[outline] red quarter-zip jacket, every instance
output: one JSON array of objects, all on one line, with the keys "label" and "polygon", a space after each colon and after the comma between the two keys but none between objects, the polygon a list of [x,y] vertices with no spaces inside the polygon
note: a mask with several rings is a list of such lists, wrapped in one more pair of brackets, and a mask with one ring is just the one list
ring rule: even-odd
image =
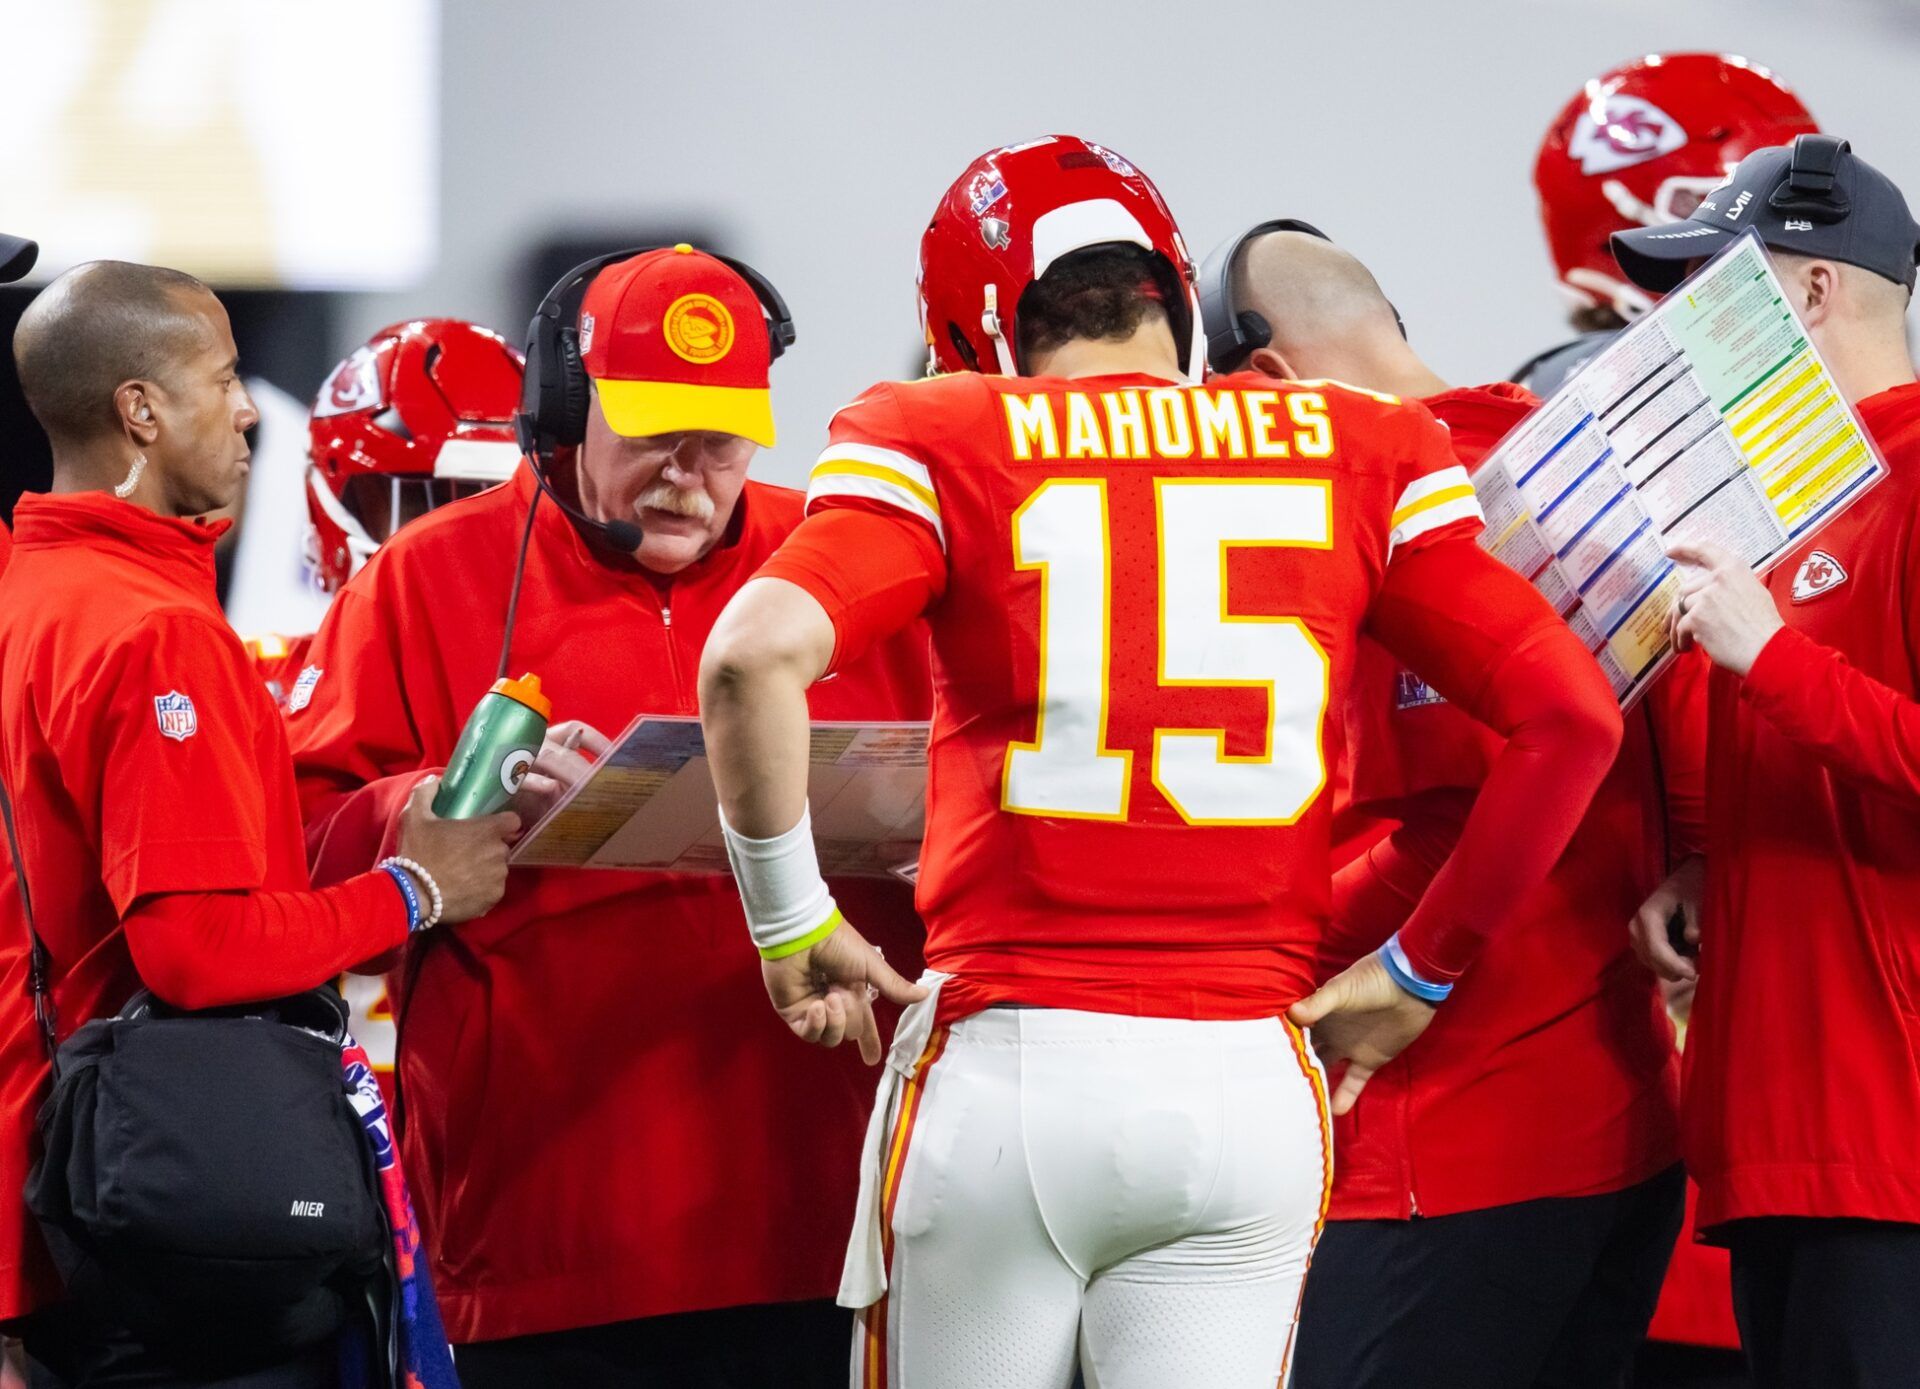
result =
[{"label": "red quarter-zip jacket", "polygon": [[[504,901],[483,919],[434,931],[405,964],[399,1008],[403,1151],[452,1339],[486,1340],[720,1306],[832,1296],[855,1200],[859,1148],[874,1082],[851,1048],[827,1052],[797,1043],[769,1006],[730,876],[515,868]],[[419,774],[444,765],[471,710],[494,679],[515,556],[535,484],[525,467],[509,484],[433,512],[393,537],[338,596],[307,654],[306,702],[288,715],[317,878],[325,880],[376,859],[395,811]],[[590,544],[551,503],[538,508],[519,606],[511,666],[540,674],[556,720],[582,719],[612,736],[639,713],[694,716],[699,652],[722,607],[801,518],[800,494],[748,481],[728,537],[704,560],[666,582]],[[915,632],[814,689],[817,719],[925,719],[931,704],[925,636]],[[835,883],[846,914],[909,978],[919,969],[920,928],[904,883]]]}]

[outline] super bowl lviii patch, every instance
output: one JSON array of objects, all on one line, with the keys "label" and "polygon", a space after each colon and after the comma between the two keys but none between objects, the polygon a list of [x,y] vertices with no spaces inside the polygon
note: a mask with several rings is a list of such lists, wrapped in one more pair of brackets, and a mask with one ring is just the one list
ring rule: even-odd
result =
[{"label": "super bowl lviii patch", "polygon": [[1446,703],[1445,698],[1410,670],[1402,669],[1396,672],[1395,709],[1399,711],[1430,705]]}]

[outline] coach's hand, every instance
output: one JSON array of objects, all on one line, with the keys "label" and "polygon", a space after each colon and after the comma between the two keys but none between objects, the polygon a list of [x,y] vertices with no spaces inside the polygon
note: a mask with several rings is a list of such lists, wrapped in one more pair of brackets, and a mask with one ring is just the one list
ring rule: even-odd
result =
[{"label": "coach's hand", "polygon": [[1697,643],[1714,663],[1744,677],[1770,638],[1784,625],[1770,592],[1745,564],[1723,547],[1704,544],[1676,544],[1667,551],[1671,558],[1695,571],[1685,577],[1672,617],[1672,636],[1675,649],[1683,652]]},{"label": "coach's hand", "polygon": [[1699,915],[1705,880],[1705,859],[1697,855],[1685,859],[1644,902],[1630,922],[1630,939],[1638,960],[1661,979],[1670,983],[1697,981],[1698,971],[1694,961],[1678,952],[1671,941],[1669,925],[1676,911],[1684,913],[1683,938],[1695,946],[1700,938]]},{"label": "coach's hand", "polygon": [[540,750],[508,805],[519,817],[526,828],[535,825],[569,789],[589,772],[593,764],[611,748],[611,742],[605,735],[583,721],[571,720],[551,725],[547,730]]},{"label": "coach's hand", "polygon": [[871,1005],[876,992],[900,1007],[924,1000],[927,989],[903,979],[851,925],[844,922],[827,937],[806,951],[782,959],[762,961],[763,979],[774,1008],[799,1038],[818,1045],[832,1047],[850,1039],[858,1043],[863,1061],[871,1066],[882,1058],[882,1043]]},{"label": "coach's hand", "polygon": [[1314,994],[1292,1006],[1288,1016],[1295,1025],[1311,1029],[1314,1048],[1325,1064],[1348,1063],[1331,1098],[1333,1115],[1346,1115],[1373,1074],[1414,1041],[1432,1021],[1436,1008],[1396,985],[1376,954],[1369,954],[1325,983]]},{"label": "coach's hand", "polygon": [[440,783],[439,776],[426,776],[413,788],[400,817],[397,848],[399,855],[413,859],[431,873],[442,894],[442,923],[464,922],[483,914],[499,902],[506,886],[508,844],[520,829],[520,818],[509,810],[473,819],[444,819],[435,814],[430,805]]}]

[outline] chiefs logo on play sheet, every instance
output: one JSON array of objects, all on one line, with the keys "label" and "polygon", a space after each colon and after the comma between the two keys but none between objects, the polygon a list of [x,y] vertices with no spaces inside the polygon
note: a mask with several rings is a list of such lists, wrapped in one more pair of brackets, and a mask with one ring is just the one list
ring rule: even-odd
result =
[{"label": "chiefs logo on play sheet", "polygon": [[1792,601],[1797,604],[1807,602],[1830,590],[1846,580],[1848,575],[1837,559],[1823,550],[1815,550],[1801,563],[1794,577],[1792,588]]},{"label": "chiefs logo on play sheet", "polygon": [[154,706],[160,731],[165,738],[182,742],[197,732],[197,713],[191,697],[177,691],[171,691],[163,695],[154,697]]}]

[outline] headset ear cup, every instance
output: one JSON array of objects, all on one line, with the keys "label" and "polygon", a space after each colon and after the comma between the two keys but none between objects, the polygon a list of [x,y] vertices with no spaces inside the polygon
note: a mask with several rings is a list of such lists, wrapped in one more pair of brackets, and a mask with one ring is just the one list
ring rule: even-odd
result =
[{"label": "headset ear cup", "polygon": [[576,329],[563,326],[557,335],[555,358],[554,417],[551,436],[556,446],[577,445],[583,441],[587,422],[590,387],[583,364]]}]

